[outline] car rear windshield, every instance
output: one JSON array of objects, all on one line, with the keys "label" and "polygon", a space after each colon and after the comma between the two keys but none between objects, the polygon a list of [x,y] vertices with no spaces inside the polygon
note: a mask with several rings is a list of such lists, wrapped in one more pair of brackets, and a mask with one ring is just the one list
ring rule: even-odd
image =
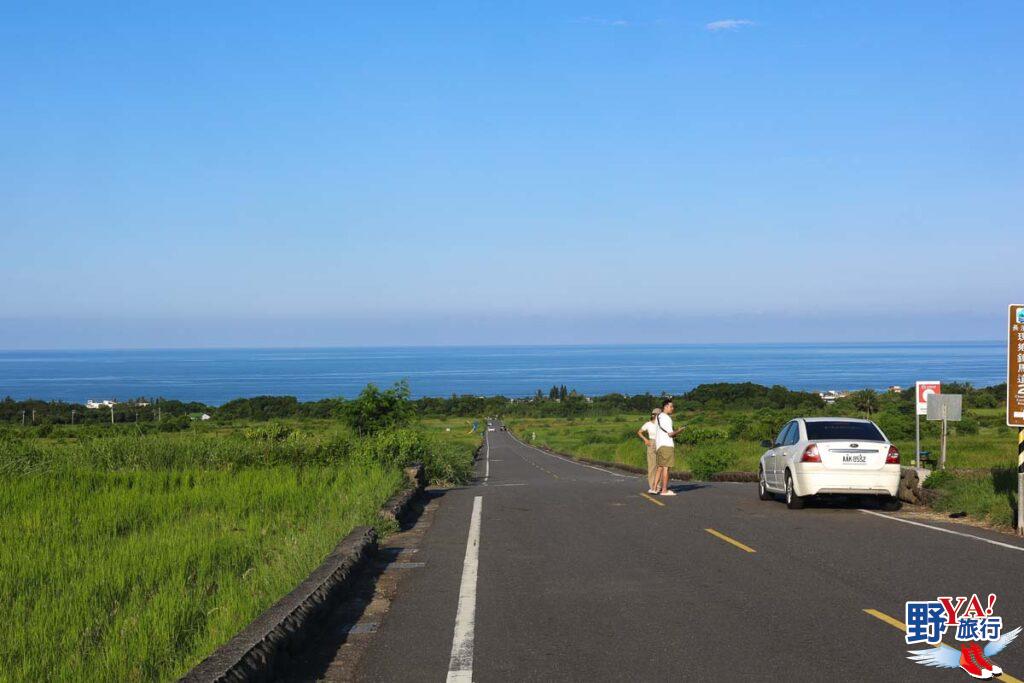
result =
[{"label": "car rear windshield", "polygon": [[843,440],[866,441],[885,441],[879,429],[871,422],[819,421],[807,421],[806,427],[809,440]]}]

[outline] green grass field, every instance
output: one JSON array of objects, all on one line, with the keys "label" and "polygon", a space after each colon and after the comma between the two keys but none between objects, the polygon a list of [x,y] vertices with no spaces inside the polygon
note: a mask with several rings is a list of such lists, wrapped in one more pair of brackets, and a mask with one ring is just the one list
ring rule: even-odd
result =
[{"label": "green grass field", "polygon": [[430,423],[383,438],[360,439],[333,423],[309,421],[201,428],[180,433],[135,435],[111,432],[110,437],[82,437],[65,428],[54,438],[19,439],[15,429],[0,437],[0,473],[6,481],[0,492],[0,603],[11,628],[0,642],[0,680],[124,681],[177,679],[279,598],[297,585],[355,525],[377,523],[376,510],[404,482],[400,464],[426,458],[434,480],[449,481],[466,477],[480,436],[444,431],[442,423]]}]

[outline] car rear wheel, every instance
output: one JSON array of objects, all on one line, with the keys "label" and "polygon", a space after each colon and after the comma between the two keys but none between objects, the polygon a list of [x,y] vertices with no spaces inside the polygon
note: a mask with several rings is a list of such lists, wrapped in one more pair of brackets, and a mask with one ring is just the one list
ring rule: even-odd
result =
[{"label": "car rear wheel", "polygon": [[763,468],[759,468],[759,477],[758,481],[759,497],[761,501],[771,500],[772,496],[768,490],[766,484],[765,476]]},{"label": "car rear wheel", "polygon": [[802,497],[795,494],[793,479],[791,473],[787,470],[785,477],[785,496],[787,507],[790,509],[802,509],[805,504],[805,499]]},{"label": "car rear wheel", "polygon": [[902,505],[902,501],[897,497],[891,496],[886,496],[881,502],[881,508],[886,511],[897,511],[901,509]]}]

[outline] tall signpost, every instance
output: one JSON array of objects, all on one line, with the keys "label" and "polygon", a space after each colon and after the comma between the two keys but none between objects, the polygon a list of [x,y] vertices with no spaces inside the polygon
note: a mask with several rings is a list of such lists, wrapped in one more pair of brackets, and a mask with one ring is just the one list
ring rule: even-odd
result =
[{"label": "tall signpost", "polygon": [[921,452],[920,423],[921,415],[927,415],[928,411],[928,396],[935,394],[941,394],[941,383],[938,381],[916,381],[916,457],[915,467],[921,468],[920,458]]},{"label": "tall signpost", "polygon": [[1014,304],[1009,306],[1007,359],[1007,424],[1018,429],[1018,472],[1017,521],[1016,528],[1018,536],[1024,536],[1024,472],[1024,304]]},{"label": "tall signpost", "polygon": [[948,422],[952,421],[957,422],[962,419],[962,395],[956,394],[948,394],[934,393],[929,395],[927,406],[927,420],[932,421],[941,421],[940,442],[940,456],[938,462],[939,469],[945,470],[948,441]]}]

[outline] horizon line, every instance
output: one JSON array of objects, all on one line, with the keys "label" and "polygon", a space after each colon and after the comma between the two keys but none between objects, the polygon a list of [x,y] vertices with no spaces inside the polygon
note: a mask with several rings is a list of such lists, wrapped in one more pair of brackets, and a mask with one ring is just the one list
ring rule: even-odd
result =
[{"label": "horizon line", "polygon": [[630,342],[622,343],[614,342],[564,344],[386,344],[330,345],[206,346],[155,346],[32,348],[0,348],[0,353],[65,353],[88,352],[151,351],[214,351],[329,350],[344,349],[349,350],[388,349],[503,348],[598,348],[609,347],[664,348],[686,346],[857,346],[886,345],[990,344],[1006,344],[1004,339],[973,339],[969,340],[878,340],[821,341],[721,342],[670,342],[652,343]]}]

